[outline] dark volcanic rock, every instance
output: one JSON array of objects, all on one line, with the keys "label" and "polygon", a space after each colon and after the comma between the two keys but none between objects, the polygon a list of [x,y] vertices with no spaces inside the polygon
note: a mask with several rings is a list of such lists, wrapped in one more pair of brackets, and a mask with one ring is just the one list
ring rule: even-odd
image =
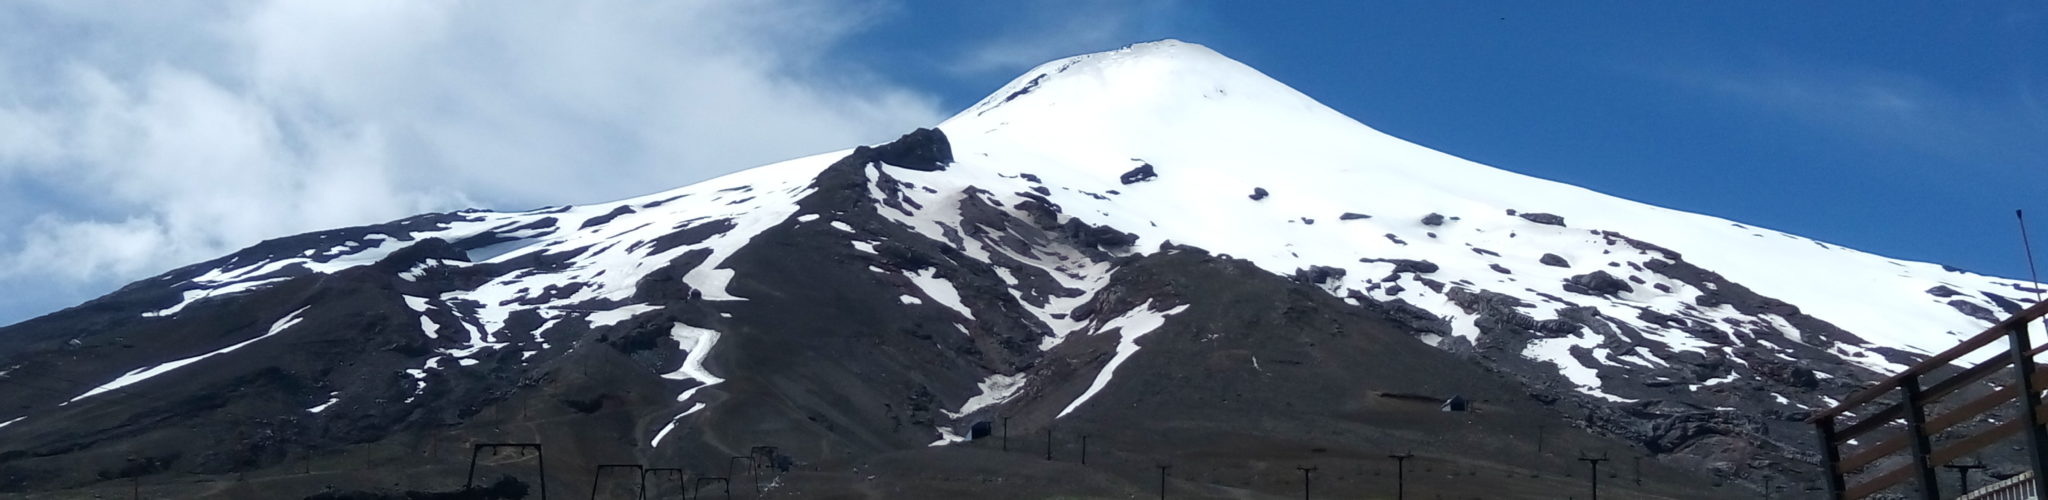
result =
[{"label": "dark volcanic rock", "polygon": [[1430,213],[1421,219],[1421,223],[1427,226],[1441,226],[1444,222],[1445,218],[1443,215],[1435,213]]},{"label": "dark volcanic rock", "polygon": [[1945,285],[1937,285],[1925,291],[1929,294],[1941,298],[1947,298],[1962,295],[1962,292],[1957,291]]},{"label": "dark volcanic rock", "polygon": [[867,155],[866,158],[891,165],[912,170],[927,171],[940,171],[955,160],[949,142],[942,131],[934,128],[920,128],[899,138],[895,141],[872,148],[858,147],[852,154],[856,156]]},{"label": "dark volcanic rock", "polygon": [[1306,269],[1299,269],[1294,272],[1293,279],[1298,282],[1314,285],[1322,285],[1341,280],[1347,273],[1346,269],[1334,267],[1317,265],[1313,265]]},{"label": "dark volcanic rock", "polygon": [[1602,270],[1591,273],[1574,276],[1567,279],[1564,287],[1565,291],[1587,295],[1600,296],[1614,296],[1624,292],[1634,292],[1633,288],[1629,283]]},{"label": "dark volcanic rock", "polygon": [[1249,198],[1255,201],[1262,200],[1269,196],[1269,192],[1263,188],[1254,188],[1253,192],[1249,196]]},{"label": "dark volcanic rock", "polygon": [[1492,263],[1494,264],[1489,264],[1490,269],[1498,273],[1505,274],[1513,274],[1511,270],[1497,263]]},{"label": "dark volcanic rock", "polygon": [[1988,309],[1971,302],[1959,299],[1948,301],[1947,305],[1968,316],[1991,323],[1996,323],[2000,320],[1993,312]]},{"label": "dark volcanic rock", "polygon": [[1554,254],[1546,253],[1538,260],[1541,264],[1554,267],[1569,268],[1570,266],[1569,262],[1563,258]]},{"label": "dark volcanic rock", "polygon": [[1565,225],[1563,217],[1551,214],[1543,213],[1523,213],[1518,216],[1534,223],[1564,227]]},{"label": "dark volcanic rock", "polygon": [[1392,259],[1362,258],[1358,261],[1365,263],[1391,263],[1395,265],[1394,272],[1408,272],[1424,274],[1437,272],[1441,267],[1427,260]]},{"label": "dark volcanic rock", "polygon": [[1148,163],[1144,163],[1137,167],[1122,174],[1119,179],[1122,184],[1126,185],[1153,180],[1157,177],[1154,166]]},{"label": "dark volcanic rock", "polygon": [[1340,215],[1340,220],[1352,220],[1369,219],[1373,216],[1350,212],[1346,212]]}]

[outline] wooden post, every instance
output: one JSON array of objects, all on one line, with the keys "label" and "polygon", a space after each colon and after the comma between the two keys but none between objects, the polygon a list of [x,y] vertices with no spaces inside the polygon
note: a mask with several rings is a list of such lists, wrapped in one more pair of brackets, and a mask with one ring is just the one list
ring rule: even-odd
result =
[{"label": "wooden post", "polygon": [[2037,367],[2031,356],[2032,344],[2029,338],[2027,323],[2022,322],[2012,327],[2008,335],[2019,395],[2017,401],[2021,403],[2020,416],[2026,422],[2029,445],[2029,457],[2034,479],[2033,484],[2035,498],[2048,499],[2048,465],[2048,431],[2045,431],[2036,412],[2041,405],[2040,388],[2034,387],[2031,379]]},{"label": "wooden post", "polygon": [[1844,478],[1838,467],[1840,460],[1839,448],[1836,444],[1836,416],[1827,416],[1815,422],[1819,441],[1822,460],[1826,498],[1830,500],[1842,500],[1845,488]]},{"label": "wooden post", "polygon": [[1914,375],[1903,380],[1900,386],[1904,393],[1905,404],[1907,408],[1907,430],[1912,442],[1912,458],[1921,493],[1920,497],[1926,500],[1940,500],[1938,480],[1936,470],[1930,460],[1933,452],[1930,439],[1925,430],[1925,410],[1921,396],[1920,376]]}]

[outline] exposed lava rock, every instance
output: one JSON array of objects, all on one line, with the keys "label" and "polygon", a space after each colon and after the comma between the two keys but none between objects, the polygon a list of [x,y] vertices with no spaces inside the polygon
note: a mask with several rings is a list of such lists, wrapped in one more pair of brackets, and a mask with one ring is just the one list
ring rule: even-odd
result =
[{"label": "exposed lava rock", "polygon": [[1321,286],[1332,282],[1341,281],[1347,273],[1346,269],[1334,267],[1317,265],[1313,265],[1308,268],[1296,270],[1293,276],[1294,280],[1302,283]]},{"label": "exposed lava rock", "polygon": [[1925,291],[1929,294],[1941,298],[1947,298],[1962,295],[1962,293],[1945,285],[1937,285]]},{"label": "exposed lava rock", "polygon": [[1563,217],[1546,213],[1522,213],[1517,216],[1529,221],[1540,224],[1564,227],[1565,225]]},{"label": "exposed lava rock", "polygon": [[1423,274],[1433,273],[1440,270],[1440,266],[1427,260],[1393,259],[1361,258],[1358,262],[1369,263],[1391,263],[1395,265],[1394,273],[1407,272]]},{"label": "exposed lava rock", "polygon": [[1505,274],[1513,274],[1511,270],[1497,263],[1492,263],[1494,264],[1489,264],[1490,269],[1498,273]]},{"label": "exposed lava rock", "polygon": [[621,216],[636,212],[631,206],[622,205],[607,213],[596,217],[590,218],[579,225],[579,229],[585,229],[605,224]]},{"label": "exposed lava rock", "polygon": [[1538,260],[1541,264],[1554,267],[1569,268],[1570,266],[1569,262],[1563,258],[1554,254],[1546,253]]},{"label": "exposed lava rock", "polygon": [[1601,270],[1568,278],[1563,288],[1567,291],[1586,295],[1599,296],[1616,296],[1624,292],[1634,292],[1633,287],[1627,282]]},{"label": "exposed lava rock", "polygon": [[1122,174],[1119,179],[1122,184],[1126,185],[1153,180],[1157,177],[1154,166],[1148,163],[1145,163],[1129,171]]},{"label": "exposed lava rock", "polygon": [[1430,213],[1421,219],[1421,223],[1427,226],[1441,226],[1444,222],[1445,218],[1443,215],[1436,213]]},{"label": "exposed lava rock", "polygon": [[1138,241],[1139,236],[1131,233],[1126,233],[1107,226],[1097,226],[1088,224],[1077,219],[1070,219],[1060,227],[1060,234],[1078,245],[1110,249],[1120,249],[1129,247]]},{"label": "exposed lava rock", "polygon": [[1371,215],[1362,214],[1350,212],[1342,213],[1339,218],[1345,221],[1351,220],[1370,219]]},{"label": "exposed lava rock", "polygon": [[942,131],[935,128],[919,128],[892,142],[871,148],[857,147],[851,156],[862,157],[894,166],[919,171],[940,171],[955,160],[948,140]]},{"label": "exposed lava rock", "polygon": [[1263,188],[1255,188],[1249,196],[1250,199],[1255,201],[1262,200],[1269,196],[1269,192]]},{"label": "exposed lava rock", "polygon": [[1991,323],[1996,323],[2000,320],[1992,311],[1974,303],[1959,299],[1947,301],[1948,305],[1967,316]]}]

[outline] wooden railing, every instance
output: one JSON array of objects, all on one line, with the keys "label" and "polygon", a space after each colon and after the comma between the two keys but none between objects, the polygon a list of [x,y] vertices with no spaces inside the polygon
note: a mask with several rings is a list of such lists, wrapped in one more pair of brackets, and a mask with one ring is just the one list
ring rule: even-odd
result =
[{"label": "wooden railing", "polygon": [[[1934,469],[2023,430],[2034,477],[2043,477],[2043,467],[2048,464],[2048,429],[2041,425],[2048,417],[2042,406],[2041,389],[2048,386],[2048,371],[2035,365],[2034,357],[2048,350],[2048,346],[2038,346],[2028,338],[2029,323],[2048,315],[2048,301],[2028,308],[1957,345],[1849,397],[1833,407],[1815,414],[1807,421],[1816,426],[1829,496],[1836,500],[1859,499],[1896,486],[1909,479],[1916,480],[1919,499],[1938,500],[1940,496]],[[2010,402],[2019,406],[2015,418],[1947,441],[1936,448],[1930,438]],[[1955,405],[1939,415],[1928,416],[1930,405],[2009,367],[2011,376],[1998,389]],[[2003,336],[2008,344],[1997,354],[1929,385],[1925,384],[1940,369],[1981,348],[1992,345]],[[1863,477],[1849,485],[1850,475],[1903,450],[1912,459],[1909,463]],[[1857,411],[1896,391],[1901,400],[1866,414]],[[1842,445],[1859,438],[1880,440],[1843,457]],[[2034,499],[2048,500],[2048,482],[2035,481],[2031,494]],[[1844,427],[1839,421],[1853,413],[1867,415]],[[1903,429],[1877,432],[1902,423]]]},{"label": "wooden railing", "polygon": [[2029,500],[2038,498],[2034,478],[2030,471],[1992,484],[1960,496],[1956,500]]}]

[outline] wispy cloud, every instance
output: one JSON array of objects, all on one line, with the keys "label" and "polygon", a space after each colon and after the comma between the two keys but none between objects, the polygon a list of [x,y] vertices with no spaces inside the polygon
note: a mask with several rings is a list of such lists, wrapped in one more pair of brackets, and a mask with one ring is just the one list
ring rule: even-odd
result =
[{"label": "wispy cloud", "polygon": [[1954,89],[1914,75],[1874,69],[1780,64],[1750,69],[1692,68],[1670,71],[1660,76],[1684,87],[1717,95],[1734,103],[1819,131],[1862,142],[1872,148],[1897,149],[1961,160],[2025,159],[2048,160],[2048,147],[2037,139],[2047,134],[2038,105],[2031,103],[2033,89],[2024,82],[2010,92]]},{"label": "wispy cloud", "polygon": [[988,24],[1001,27],[981,43],[969,47],[956,58],[951,70],[959,74],[1019,73],[1041,63],[1063,57],[1104,50],[1139,41],[1155,28],[1169,23],[1184,10],[1179,0],[1050,0],[1030,3],[1030,7],[1017,11],[1005,11],[1002,22]]},{"label": "wispy cloud", "polygon": [[777,160],[886,138],[943,117],[932,96],[827,60],[834,47],[865,26],[874,11],[821,0],[710,0],[683,2],[476,3],[428,1],[185,3],[30,2],[0,5],[0,195],[0,226],[0,290],[61,290],[52,294],[10,294],[0,302],[0,323],[75,301],[124,281],[284,234],[392,219],[421,211],[476,205],[503,208],[600,201],[646,193]]}]

